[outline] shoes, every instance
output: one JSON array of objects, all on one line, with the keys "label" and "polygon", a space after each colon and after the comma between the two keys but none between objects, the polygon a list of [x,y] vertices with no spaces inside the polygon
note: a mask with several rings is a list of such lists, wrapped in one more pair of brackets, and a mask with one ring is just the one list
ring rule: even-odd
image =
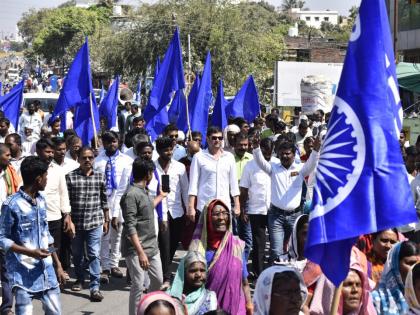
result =
[{"label": "shoes", "polygon": [[114,277],[119,278],[123,278],[123,274],[121,270],[117,267],[113,267],[112,269],[111,267],[111,275]]},{"label": "shoes", "polygon": [[103,284],[108,284],[109,282],[110,272],[109,270],[105,270],[101,273],[100,278],[100,283]]},{"label": "shoes", "polygon": [[91,292],[90,296],[90,300],[93,302],[101,302],[104,298],[104,297],[100,291],[99,290],[95,290]]},{"label": "shoes", "polygon": [[6,310],[5,309],[2,313],[2,315],[14,315],[14,312],[10,309]]},{"label": "shoes", "polygon": [[73,285],[72,284],[71,291],[79,292],[80,291],[83,289],[83,285],[81,281],[77,280]]},{"label": "shoes", "polygon": [[165,291],[169,289],[170,285],[170,282],[169,281],[165,281],[162,285],[159,290],[161,291]]}]

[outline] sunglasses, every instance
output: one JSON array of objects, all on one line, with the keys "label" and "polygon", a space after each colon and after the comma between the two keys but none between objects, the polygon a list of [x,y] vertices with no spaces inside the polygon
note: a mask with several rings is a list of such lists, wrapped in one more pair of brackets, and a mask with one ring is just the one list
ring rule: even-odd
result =
[{"label": "sunglasses", "polygon": [[222,141],[223,140],[223,136],[217,137],[218,136],[213,136],[212,135],[211,140],[216,141],[217,140]]}]

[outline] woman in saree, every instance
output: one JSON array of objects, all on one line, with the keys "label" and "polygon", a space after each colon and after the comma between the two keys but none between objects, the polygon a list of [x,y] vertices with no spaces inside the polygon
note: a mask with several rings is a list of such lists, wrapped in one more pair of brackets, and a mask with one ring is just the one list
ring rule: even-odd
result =
[{"label": "woman in saree", "polygon": [[244,242],[232,234],[231,214],[227,206],[221,200],[215,199],[207,203],[202,212],[190,245],[190,250],[200,252],[206,259],[208,270],[206,288],[215,292],[217,296],[219,307],[232,315],[249,315],[253,314],[253,305],[250,292],[249,284],[247,279],[248,273],[244,256]]},{"label": "woman in saree", "polygon": [[389,251],[387,260],[377,289],[372,294],[374,303],[378,314],[384,315],[405,314],[409,308],[404,296],[405,288],[405,281],[408,273],[412,265],[416,264],[420,260],[419,249],[416,244],[410,241],[404,241],[399,243],[398,243]]},{"label": "woman in saree", "polygon": [[193,251],[189,251],[186,255],[180,262],[172,284],[167,293],[183,302],[187,309],[189,315],[202,315],[210,311],[217,310],[217,298],[215,292],[209,290],[205,288],[207,269],[207,262],[204,256],[198,252]]}]

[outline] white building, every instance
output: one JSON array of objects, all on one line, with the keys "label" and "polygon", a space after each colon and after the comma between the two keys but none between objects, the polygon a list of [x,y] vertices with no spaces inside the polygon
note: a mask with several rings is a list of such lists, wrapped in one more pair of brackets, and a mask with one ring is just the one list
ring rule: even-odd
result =
[{"label": "white building", "polygon": [[299,8],[292,8],[289,13],[294,17],[303,21],[305,21],[308,26],[313,27],[318,29],[321,27],[321,23],[325,21],[330,23],[334,25],[338,25],[339,16],[338,11],[303,11]]}]

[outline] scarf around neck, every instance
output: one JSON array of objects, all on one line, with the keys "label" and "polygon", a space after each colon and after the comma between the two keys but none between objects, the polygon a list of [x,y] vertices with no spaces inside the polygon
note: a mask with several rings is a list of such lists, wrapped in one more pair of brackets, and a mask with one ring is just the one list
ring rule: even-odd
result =
[{"label": "scarf around neck", "polygon": [[111,156],[107,156],[108,158],[105,169],[106,184],[107,194],[109,196],[112,194],[113,190],[117,189],[118,185],[117,186],[116,173],[116,167],[115,162],[116,164],[116,159],[120,153],[119,150],[115,150],[117,151]]}]

